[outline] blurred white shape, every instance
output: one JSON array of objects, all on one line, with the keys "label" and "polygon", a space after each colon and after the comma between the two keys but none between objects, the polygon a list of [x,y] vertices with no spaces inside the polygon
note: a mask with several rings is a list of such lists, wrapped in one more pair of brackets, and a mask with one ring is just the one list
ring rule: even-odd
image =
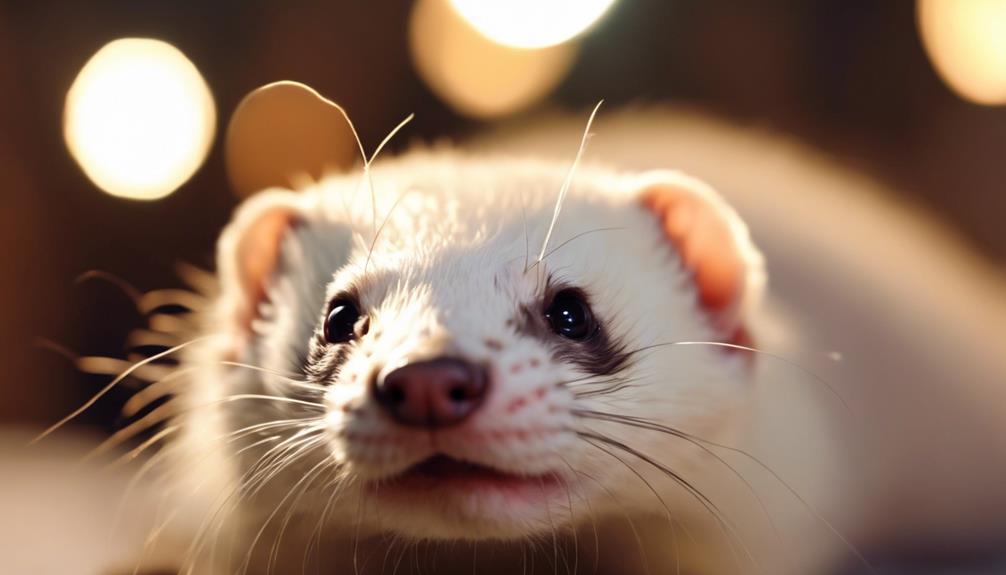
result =
[{"label": "blurred white shape", "polygon": [[537,49],[517,49],[494,42],[479,33],[451,8],[448,0],[418,0],[414,6],[410,22],[410,43],[412,56],[418,73],[438,96],[460,113],[479,118],[496,117],[517,112],[530,106],[548,95],[564,78],[574,59],[577,48],[573,42]]},{"label": "blurred white shape", "polygon": [[944,81],[963,98],[979,104],[994,105],[1006,103],[1006,0],[918,0],[918,22],[924,45],[935,68]]},{"label": "blurred white shape", "polygon": [[153,200],[165,197],[189,179],[206,157],[215,131],[216,111],[210,90],[194,64],[174,46],[158,40],[129,38],[116,40],[104,46],[85,65],[67,93],[64,115],[64,135],[70,151],[85,173],[97,186],[111,195],[144,200]]},{"label": "blurred white shape", "polygon": [[562,43],[585,31],[602,17],[614,3],[614,0],[451,0],[453,7],[466,21],[487,38],[504,45],[521,48],[540,48]]}]

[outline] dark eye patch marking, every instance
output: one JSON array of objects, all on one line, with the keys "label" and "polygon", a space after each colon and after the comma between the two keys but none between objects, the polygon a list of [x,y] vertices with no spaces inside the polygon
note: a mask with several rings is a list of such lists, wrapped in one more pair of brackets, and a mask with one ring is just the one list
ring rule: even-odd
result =
[{"label": "dark eye patch marking", "polygon": [[[554,332],[545,316],[545,310],[557,293],[571,288],[554,284],[549,279],[544,294],[539,301],[519,305],[515,316],[508,321],[517,333],[535,338],[551,348],[553,359],[562,362],[568,362],[576,365],[586,372],[599,376],[611,375],[623,369],[627,364],[631,356],[622,340],[612,335],[603,319],[597,318],[597,327],[588,338],[577,341],[564,338]],[[577,290],[589,307],[591,298],[582,290]]]}]

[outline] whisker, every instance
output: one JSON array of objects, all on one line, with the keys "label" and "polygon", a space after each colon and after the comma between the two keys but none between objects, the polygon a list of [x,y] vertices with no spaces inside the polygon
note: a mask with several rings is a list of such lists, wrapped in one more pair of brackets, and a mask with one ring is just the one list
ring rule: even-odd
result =
[{"label": "whisker", "polygon": [[[200,366],[192,365],[184,368],[178,368],[173,372],[153,382],[133,395],[122,408],[121,412],[124,417],[131,417],[154,401],[168,394],[179,382],[183,377],[199,370]],[[290,386],[323,394],[325,387],[305,381],[300,381],[276,371],[249,364],[230,361],[220,361],[219,364],[232,367],[236,367],[261,372],[279,378],[281,382]]]},{"label": "whisker", "polygon": [[126,453],[112,464],[113,468],[131,461],[149,447],[167,436],[180,430],[181,426],[176,425],[167,427],[152,436],[141,444],[136,448]]},{"label": "whisker", "polygon": [[[83,459],[88,460],[108,451],[147,429],[155,425],[195,410],[226,402],[231,398],[229,397],[183,408],[176,408],[177,399],[159,407],[143,418],[114,434],[91,452]],[[253,433],[290,423],[304,425],[315,422],[322,422],[322,417],[310,417],[282,420],[275,420],[248,426],[224,435],[217,439],[226,443],[245,437]],[[147,449],[166,436],[158,433],[135,449],[123,456],[112,465],[117,465],[134,459]],[[255,396],[256,400],[273,396]],[[180,428],[180,425],[174,425],[172,429]],[[289,398],[276,398],[281,401]]]},{"label": "whisker", "polygon": [[627,351],[626,354],[631,355],[667,346],[700,346],[704,345],[739,350],[766,356],[784,363],[810,377],[829,391],[843,406],[849,413],[854,413],[847,401],[827,380],[802,365],[783,356],[775,353],[744,345],[725,342],[711,341],[674,341],[653,344],[641,347],[634,350]]},{"label": "whisker", "polygon": [[[547,500],[544,505],[547,519],[550,525],[552,550],[553,550],[553,555],[554,575],[558,574],[559,557],[558,537],[555,524],[551,514],[549,502]],[[541,488],[544,489],[544,480],[540,480]]]},{"label": "whisker", "polygon": [[142,299],[142,292],[130,283],[119,276],[103,270],[88,270],[78,275],[74,280],[74,284],[79,285],[92,280],[100,280],[111,284],[120,289],[135,305]]},{"label": "whisker", "polygon": [[355,524],[354,529],[353,557],[352,559],[354,571],[354,575],[360,575],[359,556],[359,549],[360,531],[362,520],[362,511],[363,497],[357,499],[358,500]]},{"label": "whisker", "polygon": [[402,200],[412,189],[407,189],[401,193],[400,193],[386,214],[380,225],[375,231],[369,248],[367,257],[365,261],[364,272],[365,275],[369,267],[369,262],[371,261],[373,252],[375,248],[379,237],[385,228],[391,216]]},{"label": "whisker", "polygon": [[295,386],[300,387],[314,391],[324,391],[325,387],[295,378],[278,371],[250,364],[226,360],[217,363],[227,366],[243,368],[273,376],[278,378],[285,383]]},{"label": "whisker", "polygon": [[587,381],[599,376],[592,373],[574,379],[558,381],[555,385],[558,387],[568,387],[574,384],[578,384],[578,386],[601,384],[609,384],[616,380],[619,376],[600,376],[606,378],[593,381]]},{"label": "whisker", "polygon": [[402,121],[383,139],[369,159],[365,158],[364,171],[366,179],[367,178],[371,196],[372,218],[373,233],[372,240],[375,244],[378,235],[377,224],[376,192],[373,183],[372,174],[370,169],[371,165],[379,153],[392,138],[407,124],[414,118],[414,114],[411,114]]},{"label": "whisker", "polygon": [[155,401],[168,395],[180,382],[184,377],[198,370],[196,365],[184,368],[178,368],[171,373],[145,387],[131,396],[120,411],[123,417],[128,418],[132,417]]},{"label": "whisker", "polygon": [[[116,375],[133,365],[131,362],[116,358],[99,356],[80,356],[68,347],[47,338],[39,337],[34,340],[35,347],[56,353],[71,362],[78,371],[92,375]],[[130,374],[145,381],[155,381],[165,376],[163,366],[159,365],[143,365]]]},{"label": "whisker", "polygon": [[728,540],[736,541],[754,566],[759,564],[745,544],[740,540],[735,528],[732,523],[717,505],[695,486],[678,473],[651,457],[621,442],[597,433],[576,431],[577,435],[586,439],[589,443],[598,447],[593,441],[597,441],[621,450],[634,456],[662,472],[682,487],[707,510],[724,532]]},{"label": "whisker", "polygon": [[214,403],[230,403],[228,402],[250,399],[273,401],[309,407],[315,409],[324,410],[325,408],[322,404],[298,399],[279,396],[275,396],[260,394],[237,394],[235,395],[227,396],[214,401]]},{"label": "whisker", "polygon": [[575,240],[591,234],[607,231],[614,231],[625,230],[625,227],[604,227],[581,232],[566,240],[551,250],[544,254],[544,256],[530,266],[530,268],[526,268],[525,271],[529,271],[539,265],[543,261],[562,248]]},{"label": "whisker", "polygon": [[[709,440],[642,418],[597,412],[587,412],[611,418],[605,420],[641,428],[667,433],[685,439],[697,445],[703,444],[726,450],[742,456],[756,464],[763,470],[768,473],[809,512],[827,528],[842,544],[864,567],[873,572],[874,568],[858,548],[833,524],[789,483],[767,464],[749,452],[739,448]],[[725,464],[722,459],[717,456],[708,449],[703,450],[712,455]],[[731,467],[733,474],[740,474]],[[768,513],[762,503],[763,510]],[[754,489],[749,483],[749,489]]]},{"label": "whisker", "polygon": [[176,402],[169,402],[159,406],[143,417],[114,433],[84,457],[82,461],[89,461],[109,451],[141,433],[170,418],[179,411]]},{"label": "whisker", "polygon": [[306,573],[309,560],[309,556],[312,548],[312,544],[318,546],[319,560],[321,560],[320,551],[322,532],[324,525],[328,519],[328,514],[337,498],[340,495],[347,489],[346,485],[348,482],[344,476],[340,477],[338,468],[333,468],[333,478],[320,490],[325,491],[331,488],[331,493],[327,499],[315,528],[309,538],[308,544],[302,564],[302,572]]},{"label": "whisker", "polygon": [[[633,377],[631,378],[612,378],[612,380],[605,382],[597,382],[595,383],[607,385],[606,387],[574,392],[574,397],[579,398],[592,397],[597,396],[610,395],[622,390],[633,386],[636,382],[644,380],[644,377]],[[592,385],[596,382],[590,382]]]},{"label": "whisker", "polygon": [[[239,572],[243,574],[247,572],[255,547],[268,526],[282,508],[285,503],[293,496],[298,493],[297,500],[302,497],[304,492],[316,478],[317,472],[326,466],[332,464],[331,460],[324,459],[311,468],[308,472],[291,487],[289,492],[282,498],[273,511],[265,520],[262,526],[256,534],[249,545],[245,560],[243,562]],[[267,571],[271,571],[272,562],[271,559],[267,562]]]},{"label": "whisker", "polygon": [[[242,485],[246,485],[247,478],[255,469],[254,465],[237,480],[237,486],[231,489],[225,494],[221,494],[221,499],[215,504],[213,513],[207,516],[198,529],[187,554],[189,558],[187,568],[184,572],[191,573],[194,566],[193,561],[206,545],[208,531],[218,525],[223,515],[230,512],[239,502],[245,498],[246,494],[241,494],[239,489]],[[324,445],[324,438],[312,438],[308,435],[304,437],[303,432],[299,432],[285,442],[299,439],[308,444],[309,449],[301,451],[293,456],[284,459],[284,465],[292,465],[301,456],[307,453],[312,449]],[[216,536],[213,540],[214,545],[211,549],[211,556],[215,551]],[[311,441],[318,441],[312,447]],[[275,447],[266,453],[274,452]],[[216,527],[217,532],[219,536],[219,527]]]},{"label": "whisker", "polygon": [[[295,460],[315,447],[314,442],[318,441],[324,443],[323,431],[324,423],[306,426],[285,441],[266,452],[243,476],[245,485],[248,490],[247,498],[254,498],[262,488],[278,475],[286,466],[288,461]],[[240,501],[246,497],[242,495],[239,499]]]},{"label": "whisker", "polygon": [[568,484],[563,483],[566,492],[570,518],[569,524],[570,523],[573,540],[573,552],[572,550],[573,560],[572,573],[574,574],[578,573],[579,559],[579,544],[576,526],[577,522],[574,508],[572,495]]},{"label": "whisker", "polygon": [[774,519],[767,506],[748,479],[719,455],[689,434],[680,431],[674,428],[639,418],[588,410],[574,410],[573,413],[582,417],[626,425],[637,428],[661,432],[684,440],[697,447],[729,470],[745,487],[755,500],[779,543],[781,548],[785,547],[782,535]]},{"label": "whisker", "polygon": [[85,411],[110,391],[122,381],[138,369],[159,359],[166,357],[187,347],[215,336],[209,335],[188,341],[136,363],[124,371],[78,408],[31,440],[28,445],[34,445]]},{"label": "whisker", "polygon": [[[283,536],[287,529],[292,518],[293,512],[300,501],[310,488],[314,482],[324,471],[323,465],[314,478],[308,481],[301,490],[300,494],[291,502],[281,524],[279,531],[270,550],[270,555],[267,561],[267,573],[272,571],[278,560],[279,551]],[[333,468],[336,464],[332,460],[323,461]]]},{"label": "whisker", "polygon": [[527,211],[525,199],[522,190],[519,191],[521,202],[522,220],[525,248],[523,271],[523,273],[527,273],[529,264],[530,250],[529,235],[527,221]]},{"label": "whisker", "polygon": [[275,84],[291,84],[307,90],[327,104],[335,108],[343,117],[346,121],[350,129],[356,143],[362,159],[365,163],[367,160],[367,156],[357,130],[345,108],[333,101],[325,97],[309,86],[298,82],[288,81],[282,81]]},{"label": "whisker", "polygon": [[369,159],[369,163],[373,163],[376,158],[385,147],[394,137],[398,132],[414,119],[415,114],[411,113],[392,129],[379,144]]},{"label": "whisker", "polygon": [[[625,510],[624,506],[610,489],[601,481],[590,474],[579,470],[574,470],[575,473],[591,480],[616,503],[622,515],[633,534],[639,553],[639,557],[643,568],[643,572],[648,575],[651,573],[647,556],[646,550],[632,516]],[[599,563],[599,555],[597,560]]]},{"label": "whisker", "polygon": [[[600,550],[599,537],[596,520],[596,515],[590,502],[590,499],[586,497],[580,497],[586,506],[588,515],[590,519],[593,533],[594,549],[594,553],[593,572],[596,572],[599,567],[600,561]],[[577,471],[559,452],[553,452],[573,474],[574,476],[578,475]],[[567,485],[567,494],[569,497],[569,490]],[[579,478],[576,482],[580,483]]]},{"label": "whisker", "polygon": [[[645,477],[636,469],[621,458],[600,445],[593,445],[597,448],[614,458],[638,478],[657,499],[664,509],[668,523],[673,535],[675,525],[675,521],[667,504],[659,493]],[[675,552],[676,572],[680,571],[677,554]],[[672,545],[676,548],[676,541],[672,536]]]},{"label": "whisker", "polygon": [[549,241],[559,217],[564,201],[572,182],[573,177],[578,166],[590,135],[590,130],[597,112],[603,103],[602,99],[594,108],[587,122],[577,153],[564,181],[560,189],[553,215],[540,252],[538,258],[539,264],[545,256]]},{"label": "whisker", "polygon": [[[409,545],[403,545],[402,549],[397,559],[392,572],[392,575],[396,575],[404,557],[409,549]],[[382,571],[383,573],[383,566]]]}]

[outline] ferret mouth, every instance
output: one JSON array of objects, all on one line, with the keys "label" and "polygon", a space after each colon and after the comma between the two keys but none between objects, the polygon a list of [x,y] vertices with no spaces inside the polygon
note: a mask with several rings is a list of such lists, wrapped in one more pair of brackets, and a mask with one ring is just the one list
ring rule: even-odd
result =
[{"label": "ferret mouth", "polygon": [[569,487],[564,476],[557,473],[523,474],[505,471],[487,464],[462,460],[445,454],[438,454],[419,461],[393,477],[365,484],[363,492],[380,517],[384,517],[389,529],[422,538],[458,540],[507,539],[527,536],[528,524],[536,524],[545,520],[553,507],[567,501]]},{"label": "ferret mouth", "polygon": [[484,491],[506,491],[534,489],[547,489],[561,484],[561,480],[556,474],[524,475],[503,471],[488,465],[460,460],[444,454],[437,454],[422,460],[401,473],[374,486],[375,491],[392,490],[425,490],[429,491],[450,490],[454,493],[470,493]]}]

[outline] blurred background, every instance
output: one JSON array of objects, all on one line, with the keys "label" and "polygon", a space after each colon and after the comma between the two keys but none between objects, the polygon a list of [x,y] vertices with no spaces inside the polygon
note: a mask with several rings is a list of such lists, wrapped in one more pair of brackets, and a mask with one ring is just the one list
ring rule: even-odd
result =
[{"label": "blurred background", "polygon": [[[999,0],[868,1],[864,0],[773,0],[754,3],[701,0],[596,0],[571,2],[506,2],[509,13],[495,13],[491,3],[456,0],[381,1],[78,2],[41,1],[0,3],[0,293],[3,309],[0,325],[0,422],[49,425],[82,403],[109,379],[79,373],[68,359],[40,344],[39,337],[85,356],[123,356],[129,332],[143,321],[122,288],[104,281],[77,281],[88,270],[107,272],[142,290],[182,285],[175,271],[179,261],[210,269],[216,235],[241,197],[260,183],[228,174],[224,146],[227,124],[242,97],[260,85],[285,79],[305,82],[347,109],[369,151],[408,113],[416,118],[390,145],[400,149],[411,141],[464,137],[497,122],[550,107],[583,110],[604,98],[608,109],[634,103],[671,102],[787,133],[881,180],[958,231],[995,266],[1006,262],[1006,2]],[[84,414],[77,423],[110,431],[129,389],[121,389]],[[333,163],[353,163],[354,148]]]}]

